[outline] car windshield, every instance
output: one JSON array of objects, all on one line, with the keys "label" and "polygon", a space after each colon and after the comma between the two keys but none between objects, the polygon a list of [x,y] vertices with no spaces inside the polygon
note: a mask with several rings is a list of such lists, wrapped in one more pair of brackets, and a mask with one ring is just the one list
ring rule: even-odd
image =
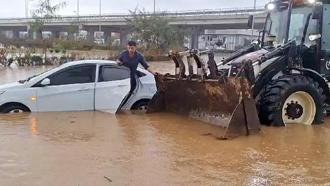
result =
[{"label": "car windshield", "polygon": [[30,80],[43,74],[52,70],[56,68],[57,68],[59,67],[55,67],[51,68],[43,72],[29,77],[23,80],[19,80],[18,82],[22,84],[23,84],[30,81]]},{"label": "car windshield", "polygon": [[[276,46],[285,44],[286,30],[287,24],[285,23],[287,19],[288,14],[288,10],[284,10],[280,11],[272,12],[267,20],[266,25],[266,33],[267,31],[266,37],[270,36],[274,37],[274,45]],[[301,40],[303,36],[303,32],[306,21],[309,14],[313,12],[311,7],[300,7],[298,8],[293,8],[292,10],[291,17],[288,40],[295,40],[297,44],[300,44]],[[309,24],[308,31],[307,33],[311,33],[315,30],[316,32],[316,21],[312,19],[311,20]]]}]

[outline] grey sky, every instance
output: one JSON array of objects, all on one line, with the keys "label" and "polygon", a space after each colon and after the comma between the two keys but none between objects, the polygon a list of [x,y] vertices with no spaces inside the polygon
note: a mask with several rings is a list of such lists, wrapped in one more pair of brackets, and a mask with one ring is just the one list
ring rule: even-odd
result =
[{"label": "grey sky", "polygon": [[[185,10],[208,9],[233,8],[253,7],[253,0],[156,0],[156,10],[165,11]],[[126,13],[136,7],[149,11],[153,11],[153,4],[154,0],[102,0],[102,12],[107,14],[116,13]],[[25,0],[0,0],[1,9],[0,13],[0,17],[25,17]],[[83,15],[94,14],[98,14],[99,10],[99,0],[80,0],[80,14]],[[51,0],[55,2],[64,1],[68,4],[61,11],[61,15],[74,15],[77,8],[77,0]],[[29,0],[30,9],[33,9],[39,0]],[[262,6],[270,0],[257,0],[257,6]]]}]

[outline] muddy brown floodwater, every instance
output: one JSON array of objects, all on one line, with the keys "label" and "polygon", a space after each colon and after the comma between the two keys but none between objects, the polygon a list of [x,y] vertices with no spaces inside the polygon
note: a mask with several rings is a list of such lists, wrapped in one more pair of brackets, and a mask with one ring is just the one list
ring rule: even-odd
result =
[{"label": "muddy brown floodwater", "polygon": [[[324,125],[312,126],[290,125],[285,128],[277,128],[263,127],[261,135],[240,138],[224,141],[216,140],[212,135],[221,129],[184,117],[171,114],[155,114],[147,115],[139,113],[115,115],[99,112],[68,112],[66,113],[39,113],[8,115],[0,115],[0,185],[57,185],[79,186],[100,185],[229,185],[267,185],[290,184],[330,185],[330,130],[329,119]],[[4,83],[19,79],[46,70],[46,66],[35,68],[25,68],[1,69],[0,82]],[[152,64],[156,68],[170,70],[172,64],[162,63],[160,65]]]}]

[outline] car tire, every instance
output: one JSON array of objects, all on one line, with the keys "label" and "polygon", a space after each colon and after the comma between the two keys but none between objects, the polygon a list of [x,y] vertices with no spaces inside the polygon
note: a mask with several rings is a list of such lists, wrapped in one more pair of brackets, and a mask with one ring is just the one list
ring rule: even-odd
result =
[{"label": "car tire", "polygon": [[3,113],[12,114],[17,113],[30,112],[30,110],[26,107],[22,105],[16,104],[11,104],[13,105],[9,105],[5,107],[0,111]]},{"label": "car tire", "polygon": [[131,110],[134,110],[146,112],[148,108],[148,105],[150,100],[141,100],[137,102],[132,106]]}]

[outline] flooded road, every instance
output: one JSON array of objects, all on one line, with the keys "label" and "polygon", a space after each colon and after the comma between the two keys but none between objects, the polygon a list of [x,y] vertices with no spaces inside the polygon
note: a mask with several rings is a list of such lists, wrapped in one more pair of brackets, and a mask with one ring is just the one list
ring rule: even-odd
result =
[{"label": "flooded road", "polygon": [[[292,125],[285,128],[277,128],[263,127],[260,136],[241,137],[233,140],[222,141],[214,138],[214,134],[222,130],[218,128],[184,117],[168,114],[125,114],[115,115],[99,112],[68,112],[66,113],[37,113],[0,116],[0,185],[147,185],[242,185],[315,184],[330,185],[330,120],[325,124],[311,127],[296,125]],[[45,70],[50,67],[38,67],[31,69],[0,69],[0,84],[25,77]],[[162,69],[169,68],[167,63],[151,64],[156,68]]]}]

